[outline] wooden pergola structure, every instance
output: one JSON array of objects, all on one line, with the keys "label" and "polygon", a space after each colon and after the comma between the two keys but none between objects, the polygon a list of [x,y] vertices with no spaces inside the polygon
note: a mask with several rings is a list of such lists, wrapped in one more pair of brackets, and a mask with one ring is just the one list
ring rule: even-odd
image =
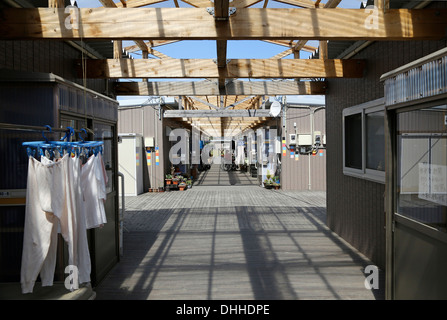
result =
[{"label": "wooden pergola structure", "polygon": [[[294,8],[269,8],[268,0],[174,0],[174,8],[155,8],[150,6],[167,0],[99,0],[100,7],[90,8],[64,7],[64,0],[48,0],[48,8],[12,8],[4,9],[0,18],[0,40],[32,39],[73,40],[114,40],[115,59],[86,59],[77,63],[80,78],[142,79],[137,82],[116,81],[115,90],[116,95],[155,95],[181,96],[181,107],[183,113],[176,112],[170,117],[179,117],[190,122],[205,121],[222,133],[224,129],[233,128],[246,129],[264,121],[266,113],[261,111],[265,97],[280,95],[324,95],[326,90],[325,78],[358,78],[363,77],[366,61],[353,59],[328,59],[327,41],[366,40],[370,41],[440,39],[444,37],[447,24],[447,11],[427,9],[390,9],[390,0],[374,0],[375,9],[343,9],[338,7],[342,0],[328,0],[324,3],[320,0],[271,0],[294,6]],[[185,40],[216,40],[216,59],[174,59],[156,50],[158,46]],[[227,40],[260,40],[286,47],[285,51],[268,59],[227,59]],[[123,48],[128,52],[141,51],[141,59],[122,59],[122,40],[131,40],[136,44]],[[313,52],[318,49],[318,59],[300,59],[300,51]],[[319,40],[319,48],[307,45],[309,40]],[[189,4],[192,8],[179,8],[179,1]],[[262,9],[251,7],[263,1]],[[290,54],[294,54],[294,59],[282,59]],[[257,113],[246,112],[253,109],[260,109]],[[270,81],[277,78],[284,81]]]}]

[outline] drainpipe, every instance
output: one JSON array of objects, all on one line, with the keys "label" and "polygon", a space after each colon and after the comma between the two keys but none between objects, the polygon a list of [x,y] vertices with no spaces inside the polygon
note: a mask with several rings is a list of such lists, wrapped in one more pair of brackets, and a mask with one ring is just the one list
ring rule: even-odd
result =
[{"label": "drainpipe", "polygon": [[122,208],[121,209],[121,213],[119,216],[119,252],[121,257],[123,254],[123,226],[125,207],[125,201],[124,182],[124,174],[118,171],[118,176],[121,177],[121,195],[122,199],[121,204]]}]

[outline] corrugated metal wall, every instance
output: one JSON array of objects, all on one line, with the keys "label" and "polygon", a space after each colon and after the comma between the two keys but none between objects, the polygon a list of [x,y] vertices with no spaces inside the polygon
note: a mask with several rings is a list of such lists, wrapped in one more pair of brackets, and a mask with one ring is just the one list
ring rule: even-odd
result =
[{"label": "corrugated metal wall", "polygon": [[151,149],[151,153],[150,166],[146,154],[143,162],[144,186],[144,191],[147,192],[149,188],[156,188],[164,186],[165,168],[165,158],[163,150],[164,142],[166,135],[162,120],[159,120],[158,110],[156,105],[133,108],[121,108],[118,112],[118,133],[135,133],[143,135],[143,144],[144,142],[144,138],[154,137],[155,146],[159,148],[159,163],[157,166],[156,161],[155,148]]},{"label": "corrugated metal wall", "polygon": [[[58,81],[34,82],[14,81],[0,81],[0,122],[9,124],[59,127],[62,123],[62,117],[69,119],[73,117],[86,123],[86,117],[87,113],[94,117],[93,126],[95,130],[100,126],[98,121],[106,121],[106,128],[113,127],[117,119],[117,101],[89,92],[84,96],[79,88]],[[28,167],[28,159],[22,143],[26,141],[42,141],[43,137],[41,132],[32,132],[0,129],[0,191],[7,193],[16,194],[19,199],[24,198],[26,186]],[[20,268],[23,239],[23,230],[25,211],[24,203],[12,206],[8,202],[11,197],[7,194],[2,194],[2,202],[0,208],[0,281],[20,281]],[[101,236],[95,236],[95,242],[104,241],[110,246],[116,244],[115,233],[116,225],[114,221],[117,211],[115,204],[116,200],[116,193],[111,193],[107,200],[106,208],[108,224],[102,231]],[[92,281],[99,279],[98,271],[103,272],[106,268],[100,265],[104,260],[117,262],[118,257],[113,248],[106,252],[103,247],[100,252],[92,249]],[[59,140],[62,133],[44,133],[49,140]],[[93,104],[89,112],[84,107],[84,101],[88,101]],[[104,159],[112,157],[110,147],[105,152]],[[63,275],[63,269],[55,272],[57,280],[62,280],[57,275]],[[108,185],[115,186],[114,178]],[[107,228],[110,237],[104,236]],[[67,99],[63,97],[66,92]]]},{"label": "corrugated metal wall", "polygon": [[[81,85],[83,84],[83,79],[78,77],[75,65],[75,59],[82,59],[82,53],[63,41],[52,41],[40,40],[38,41],[0,41],[0,69],[6,69],[18,71],[26,71],[35,72],[52,73],[71,81]],[[87,87],[99,93],[109,95],[111,91],[110,81],[101,79],[86,79]]]},{"label": "corrugated metal wall", "polygon": [[[325,108],[311,107],[304,106],[302,107],[288,107],[286,113],[286,128],[285,135],[288,149],[286,156],[282,155],[281,189],[286,190],[315,190],[322,191],[326,190],[326,150],[322,149],[314,155],[310,154],[299,154],[297,158],[296,155],[291,156],[289,141],[289,136],[291,133],[304,134],[313,134],[312,127],[314,131],[320,131],[322,135],[326,134],[326,125]],[[296,132],[293,125],[296,124]]]}]

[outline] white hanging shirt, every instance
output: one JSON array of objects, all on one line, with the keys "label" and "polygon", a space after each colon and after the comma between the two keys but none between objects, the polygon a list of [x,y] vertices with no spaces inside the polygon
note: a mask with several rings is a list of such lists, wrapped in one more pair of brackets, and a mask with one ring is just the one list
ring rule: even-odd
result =
[{"label": "white hanging shirt", "polygon": [[104,204],[107,195],[106,192],[106,181],[105,171],[103,168],[102,158],[99,153],[97,156],[91,156],[86,163],[82,166],[81,175],[81,187],[84,200],[86,223],[86,229],[101,227],[107,222]]}]

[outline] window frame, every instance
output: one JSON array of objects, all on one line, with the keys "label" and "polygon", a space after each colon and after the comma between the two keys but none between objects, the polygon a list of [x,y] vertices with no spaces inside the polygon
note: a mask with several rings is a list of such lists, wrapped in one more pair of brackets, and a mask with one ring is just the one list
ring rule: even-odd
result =
[{"label": "window frame", "polygon": [[[349,176],[363,179],[379,183],[385,184],[385,170],[383,171],[371,169],[366,167],[367,157],[366,116],[371,113],[383,111],[385,113],[385,101],[384,97],[379,99],[375,100],[347,108],[343,109],[342,116],[342,127],[343,161],[343,174]],[[355,114],[361,114],[361,139],[362,145],[361,150],[362,164],[362,168],[358,169],[346,166],[346,123],[345,118]],[[385,162],[384,167],[385,169]]]}]

